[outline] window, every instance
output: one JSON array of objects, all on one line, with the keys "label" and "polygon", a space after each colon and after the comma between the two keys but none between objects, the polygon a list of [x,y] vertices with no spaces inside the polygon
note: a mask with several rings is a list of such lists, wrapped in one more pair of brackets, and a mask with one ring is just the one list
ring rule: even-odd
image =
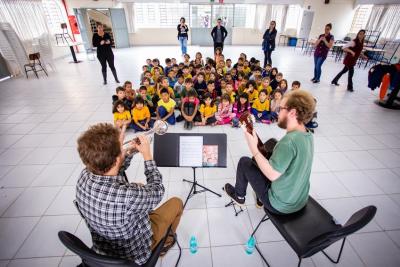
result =
[{"label": "window", "polygon": [[283,26],[285,25],[281,25],[284,23],[286,7],[285,5],[272,5],[271,20],[277,21],[276,22],[276,27],[277,31],[283,31]]},{"label": "window", "polygon": [[62,23],[66,23],[67,19],[66,14],[64,8],[60,2],[61,1],[53,0],[42,0],[43,9],[46,21],[50,32],[54,34],[54,33],[58,33],[62,32],[60,24]]},{"label": "window", "polygon": [[256,5],[254,4],[235,4],[234,11],[234,27],[251,28],[253,29],[256,16]]},{"label": "window", "polygon": [[364,29],[367,23],[371,13],[373,5],[359,5],[356,10],[353,19],[352,24],[350,29],[350,33],[357,33],[360,29]]},{"label": "window", "polygon": [[300,5],[289,5],[287,13],[286,20],[285,29],[294,29],[299,30],[300,25],[301,23],[301,19],[303,11]]},{"label": "window", "polygon": [[177,26],[181,17],[185,17],[188,23],[189,11],[189,5],[184,3],[134,3],[135,21],[135,28],[173,28]]}]

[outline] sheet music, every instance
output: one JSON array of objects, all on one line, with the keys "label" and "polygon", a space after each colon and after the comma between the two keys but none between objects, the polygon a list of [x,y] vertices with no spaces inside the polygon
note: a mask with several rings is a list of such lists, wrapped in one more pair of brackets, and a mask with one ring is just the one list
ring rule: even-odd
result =
[{"label": "sheet music", "polygon": [[179,145],[179,166],[184,167],[201,167],[203,164],[202,160],[203,138],[202,136],[180,136]]}]

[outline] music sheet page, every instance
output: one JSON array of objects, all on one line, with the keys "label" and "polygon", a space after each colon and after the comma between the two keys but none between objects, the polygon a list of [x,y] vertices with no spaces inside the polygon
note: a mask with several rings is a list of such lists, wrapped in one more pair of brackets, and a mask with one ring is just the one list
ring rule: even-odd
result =
[{"label": "music sheet page", "polygon": [[179,165],[182,167],[201,167],[203,164],[202,160],[203,138],[202,136],[180,136],[179,147]]}]

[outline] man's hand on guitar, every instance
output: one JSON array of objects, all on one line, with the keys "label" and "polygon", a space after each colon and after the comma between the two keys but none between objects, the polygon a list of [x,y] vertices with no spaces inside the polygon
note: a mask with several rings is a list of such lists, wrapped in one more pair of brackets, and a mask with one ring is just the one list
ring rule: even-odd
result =
[{"label": "man's hand on guitar", "polygon": [[248,133],[246,126],[242,127],[242,128],[244,132],[246,140],[248,144],[250,150],[253,156],[260,152],[257,146],[258,144],[258,137],[254,129],[251,135],[249,132]]}]

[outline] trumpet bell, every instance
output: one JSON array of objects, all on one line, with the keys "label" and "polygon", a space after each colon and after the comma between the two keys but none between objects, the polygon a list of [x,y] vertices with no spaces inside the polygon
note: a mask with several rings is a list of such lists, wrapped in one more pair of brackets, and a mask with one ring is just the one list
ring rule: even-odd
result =
[{"label": "trumpet bell", "polygon": [[168,123],[165,121],[160,120],[156,120],[154,123],[153,127],[155,134],[160,135],[164,135],[168,130]]}]

